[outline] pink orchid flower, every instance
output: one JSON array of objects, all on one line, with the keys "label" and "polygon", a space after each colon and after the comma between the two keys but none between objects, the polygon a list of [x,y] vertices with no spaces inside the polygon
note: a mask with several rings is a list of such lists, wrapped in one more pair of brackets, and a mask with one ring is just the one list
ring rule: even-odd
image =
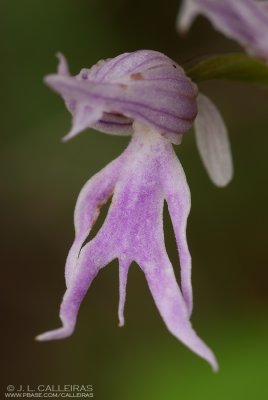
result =
[{"label": "pink orchid flower", "polygon": [[[219,367],[212,352],[193,330],[190,320],[192,309],[191,258],[186,239],[186,226],[191,203],[189,190],[184,172],[171,143],[179,144],[184,133],[190,129],[195,121],[200,150],[208,171],[217,184],[224,185],[231,178],[231,162],[224,123],[215,106],[204,95],[198,95],[197,87],[185,74],[181,67],[163,54],[155,51],[142,50],[126,54],[98,63],[90,69],[83,69],[77,76],[71,77],[65,58],[61,55],[57,74],[46,77],[46,83],[62,96],[73,118],[72,128],[65,140],[73,137],[83,130],[90,127],[110,134],[131,135],[131,141],[123,153],[94,176],[85,184],[78,198],[74,216],[75,238],[67,258],[65,274],[67,288],[60,308],[61,328],[37,336],[39,341],[60,339],[70,336],[74,330],[80,305],[93,280],[101,269],[115,259],[119,260],[119,326],[124,325],[124,309],[128,271],[131,263],[135,260],[144,273],[155,303],[169,331],[194,352],[209,362],[215,371]],[[166,201],[174,228],[180,261],[181,287],[177,283],[173,269],[165,247],[163,228],[163,202]],[[99,214],[101,206],[112,196],[112,201],[105,222],[93,239],[84,244]]]}]

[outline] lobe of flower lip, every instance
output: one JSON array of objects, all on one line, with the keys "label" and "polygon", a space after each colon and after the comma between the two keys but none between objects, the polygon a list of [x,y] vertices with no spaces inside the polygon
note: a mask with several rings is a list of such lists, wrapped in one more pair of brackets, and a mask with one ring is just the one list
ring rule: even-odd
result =
[{"label": "lobe of flower lip", "polygon": [[[144,273],[155,303],[164,322],[171,333],[194,352],[209,362],[215,371],[218,367],[214,354],[197,335],[191,326],[190,319],[192,308],[191,259],[186,237],[186,226],[191,203],[189,190],[183,169],[172,147],[172,142],[179,142],[183,133],[192,125],[197,111],[196,97],[197,91],[196,87],[185,75],[182,69],[170,59],[160,53],[149,51],[140,51],[132,53],[127,53],[108,61],[98,64],[89,70],[84,70],[76,77],[70,77],[66,61],[61,57],[57,75],[50,76],[45,80],[51,87],[62,95],[73,117],[72,137],[88,126],[98,127],[108,133],[114,133],[116,124],[120,134],[132,133],[131,141],[123,153],[88,181],[79,195],[75,210],[75,237],[66,262],[65,275],[67,288],[60,308],[61,328],[47,332],[37,337],[40,341],[61,339],[71,335],[74,330],[80,305],[93,280],[100,270],[116,258],[119,260],[119,305],[118,314],[120,327],[124,324],[124,308],[128,270],[132,261],[136,261]],[[165,248],[163,229],[163,201],[167,203],[174,229],[180,259],[181,289],[177,283],[173,269]],[[96,236],[86,244],[84,244],[98,215],[100,206],[111,196],[113,197],[106,219]],[[102,129],[104,120],[107,125]]]}]

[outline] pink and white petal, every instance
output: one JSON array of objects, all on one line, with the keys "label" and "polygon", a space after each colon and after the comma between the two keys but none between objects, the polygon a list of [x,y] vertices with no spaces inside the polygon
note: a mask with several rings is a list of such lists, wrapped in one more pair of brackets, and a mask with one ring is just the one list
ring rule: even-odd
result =
[{"label": "pink and white petal", "polygon": [[218,365],[215,357],[213,353],[209,348],[197,335],[193,329],[189,320],[188,311],[176,280],[172,266],[167,256],[162,253],[152,262],[147,261],[140,265],[145,275],[148,285],[161,316],[170,332],[178,339],[195,353],[204,359],[209,362],[214,371],[218,371]]},{"label": "pink and white petal", "polygon": [[75,235],[75,239],[69,252],[66,263],[65,270],[65,278],[68,287],[73,272],[75,269],[78,257],[82,246],[89,234],[91,229],[98,217],[101,208],[112,194],[122,167],[123,156],[122,155],[110,163],[108,165],[95,175],[85,184],[80,193],[76,205],[74,215]]},{"label": "pink and white petal", "polygon": [[167,202],[168,208],[175,234],[180,262],[181,285],[183,296],[189,316],[191,315],[193,306],[193,299],[191,279],[191,267],[192,269],[191,255],[188,247],[186,233],[187,225],[187,221],[191,206],[191,197],[185,174],[181,165],[174,151],[172,150],[166,162],[162,164],[161,177],[164,190],[164,195]]},{"label": "pink and white petal", "polygon": [[231,180],[233,176],[233,166],[231,150],[226,126],[222,117],[213,102],[205,96],[201,94],[199,94],[197,102],[198,102],[198,115],[194,123],[196,140],[199,153],[208,174],[214,184],[220,187],[226,186]]},{"label": "pink and white petal", "polygon": [[96,238],[83,247],[78,260],[77,267],[71,278],[60,307],[60,318],[62,322],[62,327],[58,329],[46,332],[37,336],[36,340],[40,341],[57,340],[71,336],[75,328],[78,313],[80,305],[98,271],[112,261],[113,257],[109,251],[111,247],[105,240],[103,241],[96,237]]},{"label": "pink and white petal", "polygon": [[268,63],[268,12],[264,12],[260,2],[253,0],[185,0],[183,6],[182,10],[177,20],[177,25],[179,30],[187,29],[198,13],[208,18],[214,27],[228,37],[235,40],[245,48],[248,53],[252,56],[258,57]]},{"label": "pink and white petal", "polygon": [[197,112],[196,101],[196,87],[191,83],[188,78],[184,77],[184,82],[180,79],[175,83],[171,84],[161,79],[157,83],[153,80],[145,80],[140,83],[133,84],[102,82],[84,81],[80,81],[70,77],[65,77],[57,75],[51,75],[45,78],[47,84],[64,98],[69,98],[78,103],[85,103],[92,107],[100,108],[104,112],[112,114],[120,114],[133,120],[137,120],[147,124],[160,132],[173,133],[183,133],[189,129],[192,125]]}]

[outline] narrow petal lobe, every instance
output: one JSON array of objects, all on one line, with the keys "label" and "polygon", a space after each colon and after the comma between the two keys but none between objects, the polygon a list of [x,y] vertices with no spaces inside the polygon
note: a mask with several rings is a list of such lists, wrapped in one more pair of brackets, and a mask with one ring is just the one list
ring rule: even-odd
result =
[{"label": "narrow petal lobe", "polygon": [[145,274],[147,282],[157,307],[167,327],[172,334],[194,352],[210,363],[214,371],[218,371],[218,365],[214,355],[208,347],[196,334],[192,327],[188,317],[188,311],[176,280],[172,266],[167,256],[163,254],[158,254],[157,260],[153,263],[145,263],[141,266]]},{"label": "narrow petal lobe", "polygon": [[109,164],[102,170],[91,178],[83,187],[79,195],[75,209],[74,217],[75,233],[75,239],[69,252],[66,263],[65,270],[65,277],[67,285],[68,286],[72,274],[75,268],[82,245],[87,238],[93,225],[98,217],[101,207],[108,199],[112,194],[116,182],[122,166],[123,157],[121,156]]},{"label": "narrow petal lobe", "polygon": [[119,325],[120,327],[124,326],[125,321],[124,316],[124,310],[126,298],[126,289],[128,273],[130,262],[122,258],[122,255],[119,261],[119,302],[118,313]]},{"label": "narrow petal lobe", "polygon": [[113,259],[111,247],[105,240],[102,241],[93,239],[93,240],[83,247],[78,259],[77,266],[70,279],[60,307],[60,318],[62,322],[62,327],[58,329],[47,332],[40,335],[35,338],[39,341],[56,340],[65,338],[71,335],[74,330],[80,305],[84,298],[93,280],[96,276],[99,270],[108,264]]},{"label": "narrow petal lobe", "polygon": [[181,283],[182,292],[186,307],[190,318],[193,307],[193,299],[191,279],[191,257],[187,242],[186,232],[188,215],[190,211],[191,203],[190,191],[186,179],[183,169],[173,150],[172,149],[161,172],[162,182],[164,189],[164,195],[167,202],[169,212],[172,222],[175,234],[179,256],[180,261]]}]

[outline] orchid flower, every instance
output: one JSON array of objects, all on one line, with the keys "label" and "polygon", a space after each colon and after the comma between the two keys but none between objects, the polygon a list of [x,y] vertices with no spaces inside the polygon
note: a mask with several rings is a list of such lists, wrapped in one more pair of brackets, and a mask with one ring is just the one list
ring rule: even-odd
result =
[{"label": "orchid flower", "polygon": [[259,0],[184,0],[183,4],[177,19],[177,26],[179,31],[183,32],[187,31],[197,15],[201,14],[208,18],[215,28],[230,38],[235,40],[244,47],[249,55],[259,58],[268,63],[268,2]]},{"label": "orchid flower", "polygon": [[[198,93],[197,87],[185,74],[181,67],[163,54],[155,51],[142,50],[131,53],[126,53],[112,59],[101,61],[90,69],[84,69],[76,76],[71,76],[65,58],[61,55],[57,74],[47,76],[45,80],[48,85],[62,96],[73,118],[72,128],[65,139],[73,137],[83,130],[90,127],[110,134],[131,135],[131,141],[122,154],[94,176],[85,184],[78,198],[74,214],[75,238],[67,258],[65,274],[67,288],[60,308],[61,328],[37,336],[40,341],[60,339],[70,336],[74,330],[80,305],[93,280],[101,269],[115,259],[119,260],[119,326],[124,325],[124,309],[128,269],[134,260],[143,271],[155,303],[169,331],[194,352],[209,362],[213,369],[217,370],[217,362],[212,352],[193,330],[190,320],[192,309],[191,260],[186,237],[187,220],[190,209],[190,192],[183,169],[174,151],[172,144],[180,144],[183,135],[193,124],[199,108],[200,114],[196,121],[197,129],[202,134],[198,137],[208,167],[220,182],[227,178],[219,170],[216,158],[222,154],[210,155],[210,140],[217,152],[224,140],[214,140],[213,132],[219,128],[221,138],[225,133],[219,113],[208,99]],[[163,208],[166,200],[173,225],[180,259],[181,289],[178,284],[165,246],[163,230]],[[99,214],[101,206],[112,196],[112,201],[105,221],[94,238],[84,244]]]}]

